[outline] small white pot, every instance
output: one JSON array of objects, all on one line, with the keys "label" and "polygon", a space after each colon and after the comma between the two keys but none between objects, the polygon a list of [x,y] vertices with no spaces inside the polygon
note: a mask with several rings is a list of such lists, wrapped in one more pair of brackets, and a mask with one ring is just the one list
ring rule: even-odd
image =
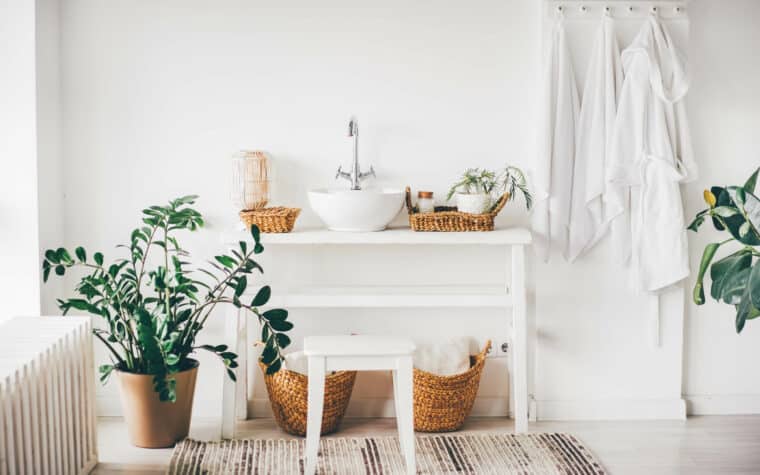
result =
[{"label": "small white pot", "polygon": [[457,199],[457,207],[460,212],[475,214],[481,214],[487,211],[491,203],[490,195],[483,193],[474,194],[462,193],[457,193],[456,197]]}]

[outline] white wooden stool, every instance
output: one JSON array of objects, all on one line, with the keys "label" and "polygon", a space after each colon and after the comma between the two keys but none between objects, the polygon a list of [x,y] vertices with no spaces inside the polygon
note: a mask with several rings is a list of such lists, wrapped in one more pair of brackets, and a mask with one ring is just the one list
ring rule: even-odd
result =
[{"label": "white wooden stool", "polygon": [[309,336],[304,339],[304,353],[308,358],[308,407],[305,458],[305,475],[312,475],[316,472],[318,450],[323,410],[325,374],[329,371],[354,370],[391,370],[393,374],[394,399],[400,444],[406,460],[407,473],[415,474],[415,444],[413,424],[413,367],[412,356],[415,349],[414,343],[409,339],[366,335],[354,335],[350,336]]}]

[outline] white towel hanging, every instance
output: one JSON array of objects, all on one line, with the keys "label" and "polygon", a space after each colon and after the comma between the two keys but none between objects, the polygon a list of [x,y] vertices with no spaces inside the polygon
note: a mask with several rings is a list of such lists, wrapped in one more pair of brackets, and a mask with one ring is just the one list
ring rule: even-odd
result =
[{"label": "white towel hanging", "polygon": [[[606,232],[611,221],[628,208],[627,189],[620,184],[606,183],[605,170],[609,167],[610,153],[610,143],[617,107],[617,101],[623,80],[623,74],[620,58],[620,51],[615,34],[614,21],[606,11],[602,18],[591,52],[578,123],[573,182],[568,252],[568,257],[571,262],[595,245]],[[619,229],[613,229],[613,239],[615,246],[624,245]]]},{"label": "white towel hanging", "polygon": [[578,95],[564,28],[562,12],[560,10],[554,23],[547,43],[543,79],[542,107],[540,111],[538,155],[532,171],[532,179],[535,195],[535,204],[531,219],[532,228],[534,233],[534,248],[539,258],[544,261],[548,260],[551,247],[556,247],[566,254],[568,226],[570,215],[571,183],[575,149],[575,129],[579,106]]}]

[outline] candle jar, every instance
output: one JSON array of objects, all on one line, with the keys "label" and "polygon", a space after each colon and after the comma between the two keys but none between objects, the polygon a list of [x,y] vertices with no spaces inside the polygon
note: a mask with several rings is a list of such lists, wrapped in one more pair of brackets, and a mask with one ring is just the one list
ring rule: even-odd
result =
[{"label": "candle jar", "polygon": [[265,207],[270,200],[270,188],[271,166],[269,157],[262,151],[240,151],[233,156],[232,191],[232,200],[239,210],[257,210]]},{"label": "candle jar", "polygon": [[420,213],[430,213],[434,212],[434,205],[433,192],[429,191],[418,191],[418,197],[417,206]]}]

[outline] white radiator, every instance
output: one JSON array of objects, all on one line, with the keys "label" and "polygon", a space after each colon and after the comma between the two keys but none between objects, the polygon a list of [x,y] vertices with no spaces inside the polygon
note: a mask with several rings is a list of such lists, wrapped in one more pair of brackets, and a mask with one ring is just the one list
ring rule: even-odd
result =
[{"label": "white radiator", "polygon": [[59,475],[88,473],[97,463],[95,400],[91,323],[89,317],[18,317],[0,326],[0,475],[31,474],[44,474]]}]

